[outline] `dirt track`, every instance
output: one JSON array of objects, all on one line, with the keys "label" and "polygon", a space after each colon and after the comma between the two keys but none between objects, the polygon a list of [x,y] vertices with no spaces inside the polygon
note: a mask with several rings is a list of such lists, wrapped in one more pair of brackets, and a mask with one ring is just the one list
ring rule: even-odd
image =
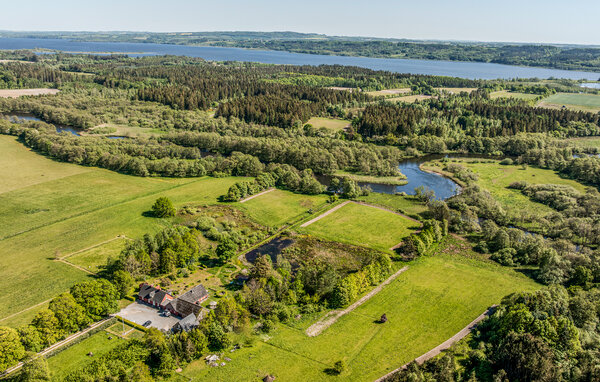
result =
[{"label": "dirt track", "polygon": [[407,265],[396,272],[383,282],[377,286],[367,294],[345,309],[340,311],[332,311],[320,320],[306,329],[306,334],[311,337],[317,336],[324,330],[336,322],[339,318],[355,309],[367,301],[402,273],[408,269]]},{"label": "dirt track", "polygon": [[350,201],[346,201],[332,208],[320,215],[302,224],[300,227],[305,227],[316,222],[317,221],[325,217],[338,210],[347,204],[351,202]]},{"label": "dirt track", "polygon": [[243,203],[260,196],[275,190],[275,188],[271,188],[271,189],[266,190],[251,196],[240,201],[240,203]]}]

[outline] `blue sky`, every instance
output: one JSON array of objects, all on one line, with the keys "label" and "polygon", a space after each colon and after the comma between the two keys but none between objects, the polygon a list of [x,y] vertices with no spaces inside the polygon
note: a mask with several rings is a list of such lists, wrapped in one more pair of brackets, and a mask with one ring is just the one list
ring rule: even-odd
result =
[{"label": "blue sky", "polygon": [[569,43],[600,44],[600,0],[594,0],[492,0],[416,0],[409,1],[357,0],[298,0],[294,1],[276,0],[215,0],[211,1],[169,0],[3,0],[0,15],[0,30],[121,30],[166,32],[171,31],[213,31],[232,30],[317,32],[332,35],[349,35],[425,39]]}]

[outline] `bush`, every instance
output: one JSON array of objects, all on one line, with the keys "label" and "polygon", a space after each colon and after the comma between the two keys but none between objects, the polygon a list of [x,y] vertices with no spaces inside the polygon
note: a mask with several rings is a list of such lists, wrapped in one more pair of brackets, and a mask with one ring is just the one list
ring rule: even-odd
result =
[{"label": "bush", "polygon": [[341,374],[345,371],[347,370],[347,365],[345,361],[344,360],[340,360],[334,363],[333,369],[337,375]]},{"label": "bush", "polygon": [[170,199],[163,197],[159,197],[156,201],[152,207],[152,210],[155,217],[162,218],[166,218],[175,216],[176,210],[173,205]]},{"label": "bush", "polygon": [[511,165],[515,162],[510,158],[506,158],[501,161],[500,162],[501,165]]}]

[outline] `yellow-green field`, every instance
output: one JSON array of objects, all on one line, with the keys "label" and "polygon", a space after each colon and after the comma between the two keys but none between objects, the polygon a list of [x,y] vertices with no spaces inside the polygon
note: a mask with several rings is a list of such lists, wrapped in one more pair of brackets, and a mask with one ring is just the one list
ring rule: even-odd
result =
[{"label": "yellow-green field", "polygon": [[347,120],[330,118],[312,117],[307,123],[312,125],[313,127],[318,128],[324,127],[335,131],[342,130],[349,126],[351,123],[351,121]]},{"label": "yellow-green field", "polygon": [[[430,350],[454,335],[493,304],[497,304],[507,294],[518,291],[531,291],[539,288],[537,284],[514,270],[484,260],[464,257],[477,257],[463,241],[449,237],[435,256],[422,258],[409,264],[410,268],[368,301],[353,311],[345,315],[317,337],[307,337],[304,331],[314,320],[296,321],[288,325],[281,325],[271,334],[255,344],[227,354],[232,360],[222,367],[209,367],[204,360],[194,361],[183,371],[183,375],[194,380],[227,381],[256,381],[271,373],[280,381],[372,381]],[[340,376],[332,376],[324,372],[339,360],[345,360],[349,366],[348,371]],[[389,321],[383,325],[374,322],[385,312]]]},{"label": "yellow-green field", "polygon": [[403,238],[420,227],[418,223],[397,214],[374,207],[355,203],[349,203],[339,209],[317,221],[301,229],[302,232],[323,238],[328,240],[367,247],[387,252],[393,247],[401,242]]},{"label": "yellow-green field", "polygon": [[368,94],[372,96],[391,96],[395,95],[411,93],[411,88],[398,88],[394,89],[384,89],[384,90],[365,92]]},{"label": "yellow-green field", "polygon": [[568,108],[576,110],[595,112],[600,111],[600,95],[572,93],[558,93],[556,94],[544,99],[538,103],[538,106],[546,107],[561,108],[563,105]]},{"label": "yellow-green field", "polygon": [[308,211],[316,209],[326,203],[327,199],[327,195],[309,195],[297,194],[287,191],[277,189],[242,203],[235,203],[236,207],[246,212],[248,216],[257,222],[270,227],[277,227],[294,222],[302,215],[309,215]]},{"label": "yellow-green field", "polygon": [[90,272],[97,273],[102,266],[106,265],[109,258],[116,259],[129,239],[120,237],[101,244],[62,258],[71,263],[77,265],[90,271]]}]

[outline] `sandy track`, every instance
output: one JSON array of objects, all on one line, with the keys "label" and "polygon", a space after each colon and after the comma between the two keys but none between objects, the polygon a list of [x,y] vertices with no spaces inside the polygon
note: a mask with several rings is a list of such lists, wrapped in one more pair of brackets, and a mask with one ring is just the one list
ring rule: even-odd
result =
[{"label": "sandy track", "polygon": [[383,282],[377,286],[367,294],[345,309],[340,311],[333,311],[329,313],[319,321],[307,328],[306,333],[308,336],[312,337],[316,336],[336,322],[339,318],[355,309],[367,301],[383,289],[383,287],[390,283],[401,274],[407,270],[409,266],[405,266],[396,272]]},{"label": "sandy track", "polygon": [[[485,318],[492,315],[498,305],[494,305],[489,308],[483,313],[452,337],[433,349],[415,359],[418,364],[422,364],[426,361],[438,355],[443,351],[449,349],[454,344],[465,337]],[[407,367],[408,363],[401,367],[392,371],[376,380],[375,382],[381,382],[395,373]]]},{"label": "sandy track", "polygon": [[240,203],[244,203],[250,200],[265,194],[271,192],[275,190],[275,188],[270,188],[270,189],[263,191],[259,193],[246,198],[240,201]]},{"label": "sandy track", "polygon": [[300,227],[305,227],[316,222],[317,221],[325,217],[338,210],[347,204],[351,202],[352,201],[346,201],[332,208],[320,215],[300,225]]},{"label": "sandy track", "polygon": [[52,95],[56,94],[60,91],[57,89],[37,88],[39,89],[0,89],[0,98],[16,98],[22,96],[48,95]]}]

